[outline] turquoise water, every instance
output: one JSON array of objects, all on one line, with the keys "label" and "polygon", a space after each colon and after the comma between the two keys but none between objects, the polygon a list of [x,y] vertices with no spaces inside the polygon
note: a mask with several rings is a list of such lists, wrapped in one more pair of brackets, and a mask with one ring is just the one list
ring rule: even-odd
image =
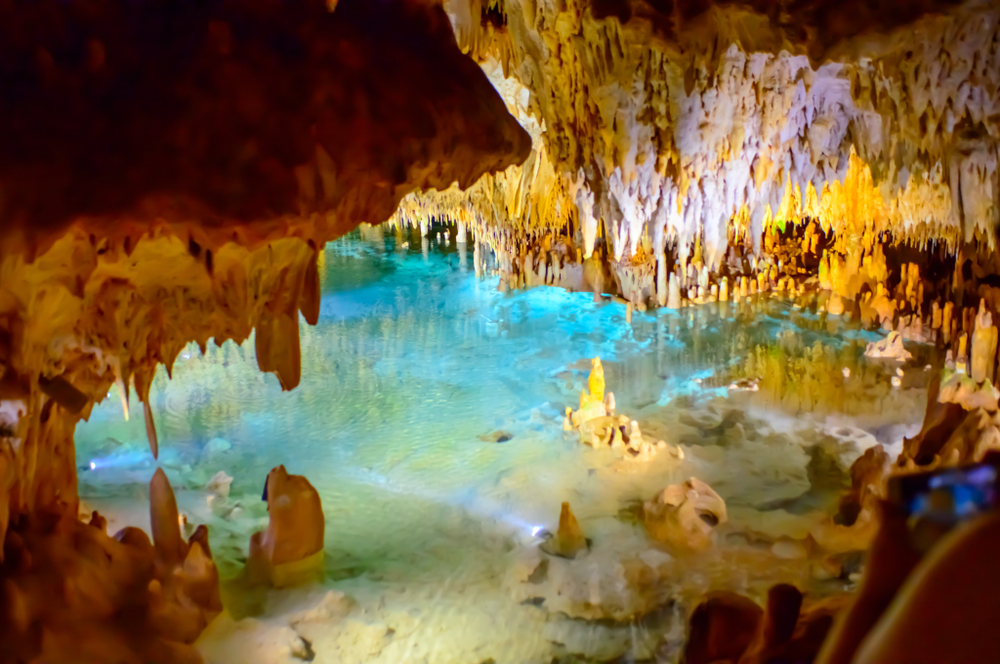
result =
[{"label": "turquoise water", "polygon": [[[728,374],[756,344],[775,346],[779,333],[792,330],[802,349],[819,341],[850,363],[859,363],[863,344],[881,335],[835,324],[782,300],[635,314],[627,325],[624,306],[550,288],[501,294],[495,278],[475,279],[471,253],[432,238],[425,255],[418,235],[375,231],[363,239],[358,232],[325,247],[321,317],[315,328],[302,324],[302,381],[294,392],[282,392],[276,378],[257,370],[252,339],[242,346],[211,344],[204,356],[192,345],[178,358],[171,381],[161,368],[151,393],[163,464],[190,519],[210,523],[213,550],[225,578],[235,577],[244,561],[249,533],[267,523],[260,496],[267,470],[279,464],[307,477],[321,494],[326,518],[327,584],[354,595],[360,606],[393,604],[427,610],[419,624],[463,625],[461,638],[425,637],[408,645],[390,639],[376,655],[358,656],[358,661],[450,661],[547,661],[546,649],[571,648],[547,631],[542,609],[510,600],[503,578],[512,554],[542,528],[555,529],[561,501],[571,501],[585,531],[614,533],[620,527],[641,541],[641,530],[615,520],[622,506],[696,473],[711,483],[732,508],[760,509],[803,493],[805,455],[793,423],[781,431],[727,392]],[[133,403],[129,422],[114,392],[76,431],[82,500],[127,521],[144,511],[145,484],[156,466],[147,449],[140,409]],[[576,406],[594,356],[603,358],[607,388],[615,393],[617,405],[655,435],[690,449],[685,464],[607,475],[618,463],[562,431],[564,407]],[[748,417],[745,447],[723,454],[696,449],[720,443],[693,425],[676,429],[686,412],[730,402]],[[225,508],[206,506],[205,483],[219,470],[235,478]],[[795,469],[793,482],[782,467],[757,473],[738,464],[762,465],[757,446],[792,450],[782,462]],[[470,587],[478,588],[479,602],[463,603]],[[236,615],[254,611],[233,606]]]}]

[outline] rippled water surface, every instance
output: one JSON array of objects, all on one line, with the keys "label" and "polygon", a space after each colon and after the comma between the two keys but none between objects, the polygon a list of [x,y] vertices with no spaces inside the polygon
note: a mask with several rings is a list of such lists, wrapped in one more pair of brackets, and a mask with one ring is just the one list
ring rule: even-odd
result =
[{"label": "rippled water surface", "polygon": [[[811,487],[808,447],[824,439],[853,440],[843,462],[875,442],[898,443],[904,426],[919,422],[923,380],[913,368],[902,391],[887,388],[892,368],[869,366],[860,358],[864,342],[879,338],[775,298],[750,305],[712,305],[673,312],[636,313],[627,325],[624,306],[551,288],[501,295],[495,278],[475,279],[471,253],[433,239],[424,253],[418,236],[399,237],[376,230],[363,239],[357,233],[327,246],[324,255],[322,311],[318,326],[302,325],[302,382],[296,390],[283,393],[276,379],[257,370],[252,343],[185,350],[170,381],[161,369],[151,393],[163,464],[191,521],[210,523],[213,550],[225,579],[237,579],[251,532],[267,524],[260,496],[267,470],[279,464],[307,477],[321,494],[326,520],[327,577],[324,587],[263,596],[241,591],[237,580],[228,582],[229,623],[206,637],[204,651],[210,661],[295,661],[294,648],[257,646],[231,658],[219,655],[253,630],[286,640],[287,615],[316,601],[316,594],[334,587],[353,599],[352,610],[309,639],[317,661],[540,662],[572,655],[603,662],[623,655],[638,658],[672,657],[664,642],[678,639],[682,605],[664,600],[665,614],[646,610],[623,622],[620,610],[606,605],[610,580],[623,560],[654,549],[639,526],[620,515],[631,505],[693,475],[710,483],[726,501],[742,554],[750,555],[746,524],[762,518],[798,523],[826,505]],[[115,392],[76,431],[82,498],[117,523],[147,523],[146,483],[154,468],[140,415],[127,421]],[[647,434],[684,448],[685,462],[628,465],[606,452],[590,449],[562,430],[564,406],[576,406],[593,356],[600,356],[619,410],[638,420]],[[594,547],[588,561],[574,561],[593,615],[550,599],[525,597],[513,574],[534,549],[533,533],[555,528],[563,501],[570,501]],[[751,393],[726,390],[758,345],[760,357],[783,358],[801,380],[820,384],[824,399],[840,390],[845,396],[823,417],[795,413],[795,400],[817,398],[786,376]],[[734,560],[717,551],[682,566],[703,576],[669,580],[678,587],[749,589],[781,575],[807,575],[792,564],[736,573]],[[219,470],[235,478],[227,504],[208,506],[205,484]],[[814,374],[802,358],[819,342],[826,367]],[[858,385],[821,373],[850,367]],[[762,393],[771,388],[786,407],[769,409]],[[866,389],[879,401],[858,405]],[[603,612],[618,622],[594,622]],[[252,614],[258,622],[235,622]]]}]

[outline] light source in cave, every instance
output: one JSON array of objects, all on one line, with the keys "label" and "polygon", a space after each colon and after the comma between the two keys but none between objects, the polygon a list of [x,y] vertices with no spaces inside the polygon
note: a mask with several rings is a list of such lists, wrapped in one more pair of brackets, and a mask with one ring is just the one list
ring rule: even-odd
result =
[{"label": "light source in cave", "polygon": [[[537,661],[672,660],[691,631],[688,652],[716,652],[696,639],[716,609],[733,631],[733,661],[815,656],[848,591],[861,584],[862,553],[880,530],[877,506],[889,474],[977,461],[1000,444],[996,387],[998,292],[1000,12],[992,2],[662,2],[650,0],[443,0],[150,3],[10,2],[0,9],[0,251],[0,642],[17,644],[0,661]],[[284,565],[303,563],[312,582],[291,591],[251,587],[249,577],[285,586]],[[262,502],[259,479],[284,467],[301,478]],[[741,592],[752,599],[701,603],[717,589]],[[933,630],[919,630],[925,653],[937,653]],[[129,419],[133,392],[144,417]],[[535,535],[556,530],[543,548]]]}]

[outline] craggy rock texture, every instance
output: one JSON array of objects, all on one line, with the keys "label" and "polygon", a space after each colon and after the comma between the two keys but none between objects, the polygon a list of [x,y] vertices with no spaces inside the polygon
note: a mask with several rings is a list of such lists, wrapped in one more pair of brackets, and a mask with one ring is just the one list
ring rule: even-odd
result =
[{"label": "craggy rock texture", "polygon": [[163,469],[158,469],[150,482],[150,511],[153,539],[140,529],[128,527],[109,538],[106,520],[94,511],[87,524],[72,514],[38,513],[18,518],[7,534],[0,573],[0,663],[32,661],[86,663],[115,662],[148,662],[185,664],[201,660],[191,644],[222,609],[218,575],[209,546],[207,527],[199,526],[186,543],[182,537],[174,495]]},{"label": "craggy rock texture", "polygon": [[[482,173],[527,157],[529,137],[508,114],[482,72],[458,52],[443,12],[414,2],[386,3],[341,2],[332,15],[321,2],[293,3],[8,3],[0,6],[0,75],[7,93],[0,107],[0,185],[4,190],[0,239],[0,345],[6,442],[0,453],[4,499],[14,514],[61,503],[75,511],[72,423],[116,381],[134,387],[144,401],[157,363],[170,364],[188,341],[244,339],[254,330],[262,370],[276,372],[287,390],[298,384],[298,311],[314,323],[319,307],[317,253],[322,244],[359,223],[387,218],[404,192],[414,188],[472,184]],[[146,409],[151,445],[156,441],[153,414]]]},{"label": "craggy rock texture", "polygon": [[843,596],[805,603],[802,592],[790,585],[780,583],[768,591],[766,605],[764,609],[746,597],[733,593],[719,593],[707,599],[695,609],[690,619],[690,632],[683,659],[690,664],[733,662],[752,664],[777,661],[811,661],[815,659],[837,613],[844,608],[847,598]]},{"label": "craggy rock texture", "polygon": [[[598,221],[616,259],[634,255],[643,236],[660,252],[665,239],[675,238],[685,258],[698,235],[704,239],[706,264],[716,269],[727,247],[729,224],[749,228],[756,244],[769,219],[815,217],[841,232],[869,227],[898,230],[916,239],[988,236],[1000,210],[996,202],[996,141],[1000,134],[996,91],[1000,81],[997,34],[1000,11],[990,3],[911,3],[861,10],[873,20],[863,23],[837,3],[735,3],[564,2],[450,0],[446,4],[461,45],[479,58],[493,56],[531,92],[529,111],[543,124],[547,154],[568,185],[586,255],[590,255]],[[545,227],[561,225],[571,213],[564,205],[564,219],[542,221]]]},{"label": "craggy rock texture", "polygon": [[171,365],[187,342],[244,340],[255,330],[259,368],[275,373],[286,390],[300,381],[298,315],[315,324],[320,306],[318,254],[324,243],[364,222],[381,222],[393,212],[402,196],[416,188],[468,187],[484,174],[525,160],[532,144],[475,63],[459,53],[445,12],[423,0],[342,0],[332,13],[321,0],[173,2],[14,0],[0,5],[0,290],[0,546],[11,523],[18,533],[24,518],[76,519],[77,505],[74,424],[116,384],[139,395],[154,457],[161,442],[147,397],[157,364]]},{"label": "craggy rock texture", "polygon": [[[653,2],[637,0],[448,0],[444,2],[461,47],[482,62],[533,139],[532,156],[524,166],[484,180],[465,193],[414,195],[405,199],[398,219],[425,225],[429,218],[451,218],[476,228],[476,243],[492,247],[504,286],[546,284],[621,296],[636,308],[741,297],[777,287],[784,291],[819,273],[823,288],[837,294],[830,311],[851,313],[851,302],[867,298],[861,314],[868,320],[894,315],[893,293],[878,294],[878,286],[899,273],[914,286],[904,299],[921,304],[928,265],[942,250],[960,262],[994,246],[994,227],[1000,219],[997,141],[1000,137],[1000,10],[991,2]],[[898,247],[920,249],[916,280],[907,279],[907,263],[885,258]],[[802,246],[783,256],[789,228],[798,225]],[[605,267],[587,269],[590,258]]]}]

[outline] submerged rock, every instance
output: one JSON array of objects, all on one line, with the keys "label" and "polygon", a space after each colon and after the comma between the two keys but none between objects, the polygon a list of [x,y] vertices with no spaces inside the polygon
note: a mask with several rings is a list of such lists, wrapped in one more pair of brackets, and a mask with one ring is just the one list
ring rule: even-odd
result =
[{"label": "submerged rock", "polygon": [[513,434],[501,430],[497,430],[488,434],[478,436],[478,439],[484,442],[495,443],[502,443],[507,442],[513,438]]},{"label": "submerged rock", "polygon": [[203,455],[210,457],[220,454],[229,450],[232,448],[232,444],[222,438],[216,437],[207,442],[202,451]]},{"label": "submerged rock", "polygon": [[206,490],[215,497],[224,500],[229,497],[231,485],[234,478],[226,474],[225,471],[218,471],[205,486]]}]

